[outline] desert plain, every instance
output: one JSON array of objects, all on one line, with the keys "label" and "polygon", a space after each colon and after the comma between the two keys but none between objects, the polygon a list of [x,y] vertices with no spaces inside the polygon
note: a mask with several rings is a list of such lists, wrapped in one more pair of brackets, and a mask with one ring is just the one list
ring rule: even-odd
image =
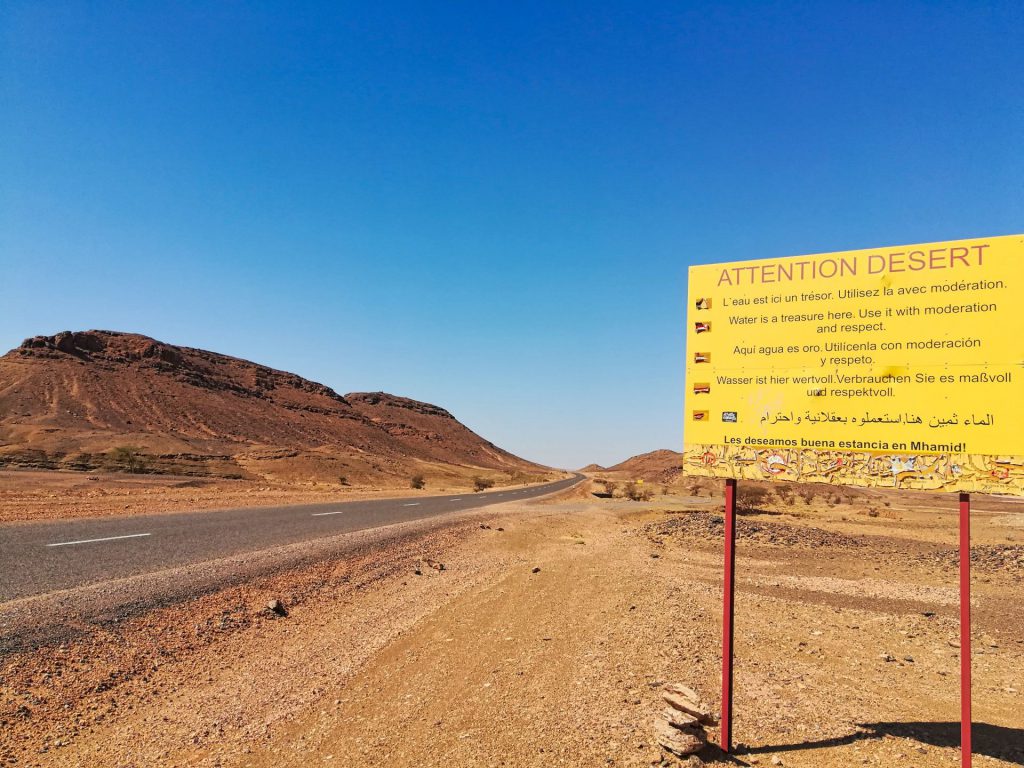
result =
[{"label": "desert plain", "polygon": [[[65,630],[44,643],[9,646],[0,659],[0,764],[23,766],[492,766],[857,765],[947,767],[960,765],[956,499],[950,495],[818,487],[778,490],[783,484],[742,484],[738,525],[734,755],[720,752],[716,727],[707,727],[708,746],[692,757],[678,758],[658,745],[655,729],[666,683],[689,685],[718,713],[720,706],[722,579],[722,500],[718,483],[665,472],[666,451],[658,460],[590,470],[582,483],[557,495],[341,536],[318,544],[317,557],[167,604],[135,605],[99,618],[83,609],[103,585],[63,596]],[[1024,605],[1024,506],[1015,500],[977,497],[973,519],[974,765],[1024,766]],[[620,495],[623,483],[644,477],[652,498],[635,502]],[[0,604],[0,617],[29,612],[36,597]]]}]

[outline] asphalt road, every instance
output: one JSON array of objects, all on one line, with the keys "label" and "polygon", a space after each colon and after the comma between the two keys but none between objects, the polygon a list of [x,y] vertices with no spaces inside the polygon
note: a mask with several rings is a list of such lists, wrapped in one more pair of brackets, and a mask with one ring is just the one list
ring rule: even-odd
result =
[{"label": "asphalt road", "polygon": [[269,548],[502,503],[527,500],[570,487],[583,478],[579,476],[529,488],[440,496],[426,496],[373,500],[94,519],[81,519],[0,525],[0,602]]}]

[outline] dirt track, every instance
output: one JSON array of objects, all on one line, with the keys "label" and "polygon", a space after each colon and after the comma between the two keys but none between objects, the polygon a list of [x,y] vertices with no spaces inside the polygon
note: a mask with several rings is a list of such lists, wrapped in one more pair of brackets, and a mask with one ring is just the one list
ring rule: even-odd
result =
[{"label": "dirt track", "polygon": [[[502,508],[377,553],[292,572],[96,630],[64,647],[4,658],[0,707],[6,754],[20,765],[549,766],[651,765],[665,756],[653,743],[651,721],[660,709],[658,687],[667,680],[691,684],[717,705],[720,619],[720,534],[709,511],[682,512],[694,503],[663,496],[648,504],[580,496],[551,503]],[[959,766],[955,567],[937,541],[954,520],[951,513],[901,510],[890,519],[874,519],[843,509],[745,517],[740,540],[735,739],[750,746],[738,764]],[[1022,566],[1015,560],[977,567],[975,583],[975,766],[1024,765]],[[979,540],[1013,553],[1021,528],[1013,515],[979,517]],[[270,597],[282,597],[291,614],[280,619],[260,610]],[[709,764],[726,760],[710,747],[700,757]],[[446,564],[443,571],[419,565],[423,556]]]}]

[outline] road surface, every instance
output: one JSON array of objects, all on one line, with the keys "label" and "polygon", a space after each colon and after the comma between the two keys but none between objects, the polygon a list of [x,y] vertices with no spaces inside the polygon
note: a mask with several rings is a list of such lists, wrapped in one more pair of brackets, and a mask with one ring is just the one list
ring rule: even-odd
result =
[{"label": "road surface", "polygon": [[0,602],[249,552],[502,503],[527,500],[571,487],[584,477],[578,476],[533,487],[443,496],[425,496],[373,500],[92,519],[0,524]]}]

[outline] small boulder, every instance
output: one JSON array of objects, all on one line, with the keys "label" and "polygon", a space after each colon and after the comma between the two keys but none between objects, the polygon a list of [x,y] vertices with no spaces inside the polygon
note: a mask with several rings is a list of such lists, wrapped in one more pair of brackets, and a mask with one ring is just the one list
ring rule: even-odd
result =
[{"label": "small boulder", "polygon": [[676,728],[661,718],[656,718],[654,725],[655,737],[658,743],[666,750],[680,757],[691,755],[703,749],[707,742],[701,729],[689,727],[683,728]]},{"label": "small boulder", "polygon": [[666,707],[662,713],[663,719],[671,725],[678,728],[694,727],[700,725],[700,720],[690,714],[678,710],[671,707]]},{"label": "small boulder", "polygon": [[273,615],[284,617],[288,616],[288,612],[282,601],[278,599],[271,599],[266,605],[266,610]]},{"label": "small boulder", "polygon": [[693,689],[677,684],[670,684],[665,686],[663,693],[663,699],[671,708],[690,715],[703,724],[714,724],[715,719],[707,706],[701,700],[699,696]]}]

